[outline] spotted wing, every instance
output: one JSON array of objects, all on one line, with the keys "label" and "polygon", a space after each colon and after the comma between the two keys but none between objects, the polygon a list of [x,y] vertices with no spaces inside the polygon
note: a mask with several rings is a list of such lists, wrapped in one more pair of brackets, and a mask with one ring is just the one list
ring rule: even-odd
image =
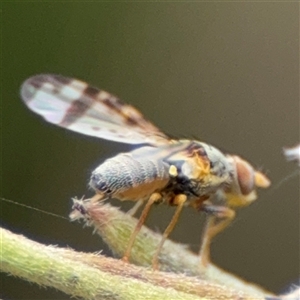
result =
[{"label": "spotted wing", "polygon": [[169,138],[150,122],[146,120],[142,114],[132,106],[126,104],[116,97],[104,91],[88,85],[87,83],[78,80],[56,75],[37,75],[26,80],[21,87],[21,96],[26,105],[33,111],[40,115],[47,121],[57,125],[83,134],[119,142],[131,144],[148,144],[155,145],[164,144],[169,142]]}]

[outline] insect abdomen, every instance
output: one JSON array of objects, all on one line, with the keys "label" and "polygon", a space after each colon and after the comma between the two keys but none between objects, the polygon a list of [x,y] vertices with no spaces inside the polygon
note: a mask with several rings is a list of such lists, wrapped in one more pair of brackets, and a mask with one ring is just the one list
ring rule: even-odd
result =
[{"label": "insect abdomen", "polygon": [[135,158],[129,153],[124,153],[110,159],[108,159],[96,169],[93,171],[90,182],[90,186],[99,193],[116,198],[120,200],[131,200],[136,201],[150,196],[154,192],[164,188],[167,184],[169,180],[168,165],[161,160],[152,160],[148,158],[138,157],[140,158]]}]

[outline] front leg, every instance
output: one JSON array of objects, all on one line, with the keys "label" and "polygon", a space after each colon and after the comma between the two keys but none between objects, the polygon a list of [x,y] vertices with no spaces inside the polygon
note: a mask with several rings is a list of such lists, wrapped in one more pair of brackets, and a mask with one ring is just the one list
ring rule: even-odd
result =
[{"label": "front leg", "polygon": [[200,265],[206,267],[210,261],[210,246],[212,241],[214,237],[222,231],[231,223],[235,216],[235,211],[227,207],[223,206],[218,206],[214,205],[209,202],[204,202],[202,205],[201,210],[209,214],[207,220],[206,226],[203,233],[201,245],[199,254],[200,258]]}]

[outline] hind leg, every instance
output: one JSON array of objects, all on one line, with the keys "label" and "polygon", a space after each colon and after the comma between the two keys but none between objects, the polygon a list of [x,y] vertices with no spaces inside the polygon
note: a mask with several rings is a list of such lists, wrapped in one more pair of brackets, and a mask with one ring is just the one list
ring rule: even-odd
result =
[{"label": "hind leg", "polygon": [[123,261],[127,262],[129,261],[130,253],[136,237],[144,223],[145,222],[148,215],[151,207],[153,204],[161,199],[161,195],[159,193],[155,193],[151,195],[145,206],[143,210],[136,226],[129,239],[129,240],[126,251],[125,252],[122,259]]},{"label": "hind leg", "polygon": [[162,238],[153,257],[152,264],[153,269],[156,270],[158,269],[158,257],[161,250],[165,241],[173,230],[177,222],[185,202],[186,202],[188,196],[181,194],[175,196],[173,201],[173,205],[177,205],[176,211],[175,212],[169,224],[165,230],[162,236]]},{"label": "hind leg", "polygon": [[134,217],[134,216],[138,210],[143,204],[145,202],[142,200],[138,200],[140,201],[137,201],[133,207],[127,211],[127,214],[133,217]]}]

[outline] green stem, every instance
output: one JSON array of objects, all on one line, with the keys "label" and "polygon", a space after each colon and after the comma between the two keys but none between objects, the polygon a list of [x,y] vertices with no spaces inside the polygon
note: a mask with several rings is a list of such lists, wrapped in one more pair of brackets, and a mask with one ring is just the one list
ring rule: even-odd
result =
[{"label": "green stem", "polygon": [[113,275],[109,272],[100,270],[87,264],[77,260],[79,253],[74,252],[74,257],[71,256],[72,251],[68,249],[60,249],[53,246],[45,246],[27,239],[22,236],[14,234],[2,228],[0,232],[1,238],[1,271],[8,273],[43,286],[51,286],[72,296],[81,297],[85,299],[109,299],[128,300],[147,299],[151,300],[160,299],[189,299],[191,300],[202,299],[197,296],[177,291],[173,289],[168,289],[135,279],[122,276]]}]

